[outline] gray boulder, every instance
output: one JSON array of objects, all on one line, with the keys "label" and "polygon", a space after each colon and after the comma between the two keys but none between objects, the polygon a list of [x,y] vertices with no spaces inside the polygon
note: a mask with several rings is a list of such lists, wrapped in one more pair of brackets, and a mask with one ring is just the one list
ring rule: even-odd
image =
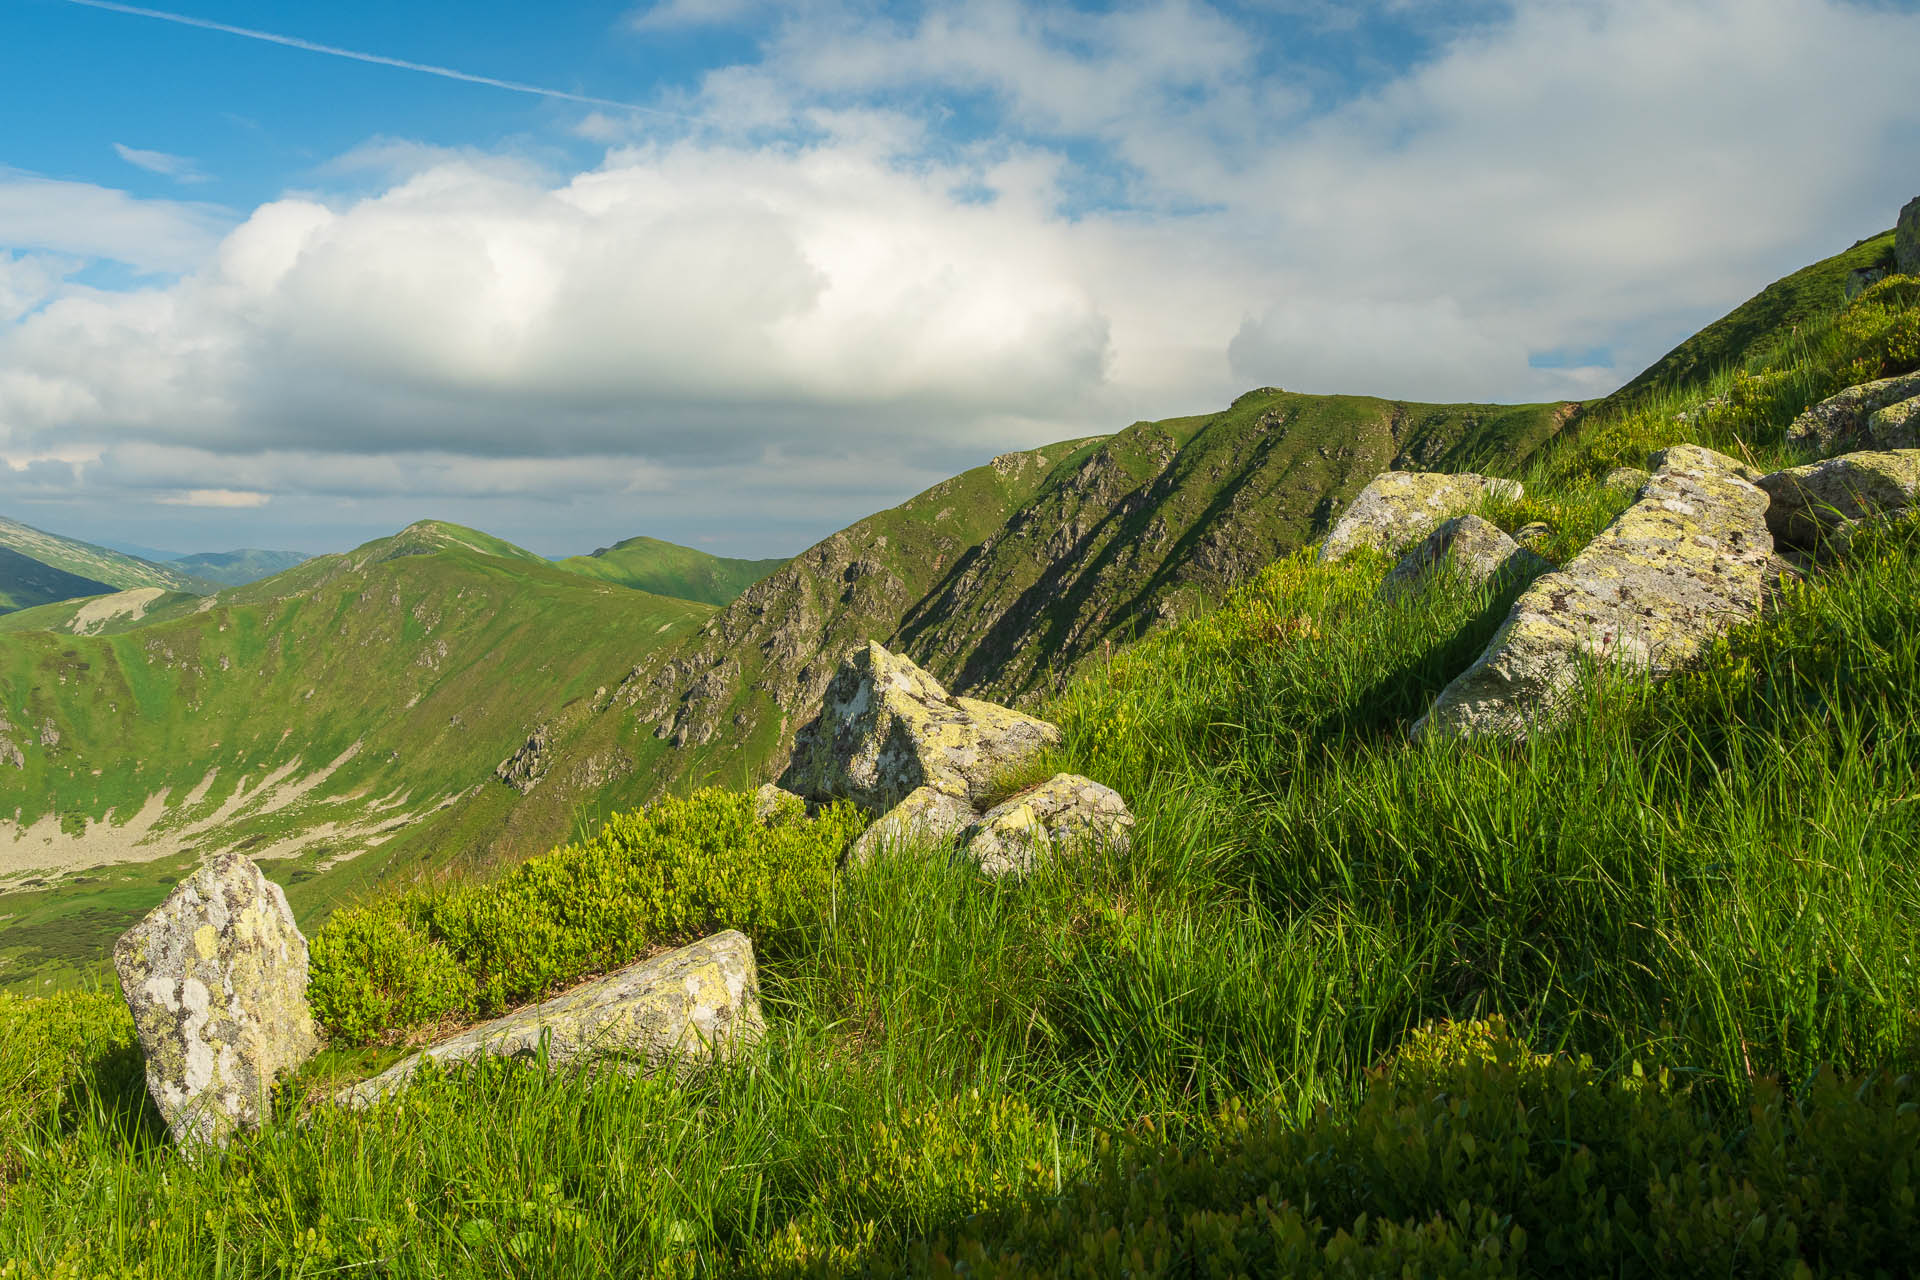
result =
[{"label": "gray boulder", "polygon": [[1877,450],[1911,449],[1920,446],[1920,395],[1877,410],[1868,418],[1867,435],[1869,443]]},{"label": "gray boulder", "polygon": [[1849,450],[1857,446],[1864,438],[1870,418],[1878,411],[1920,395],[1920,373],[1913,373],[1852,386],[1810,407],[1798,416],[1788,428],[1788,443],[1825,454]]},{"label": "gray boulder", "polygon": [[1102,846],[1117,850],[1127,848],[1135,819],[1119,795],[1109,788],[1082,776],[1062,773],[991,808],[963,835],[965,851],[984,873],[994,877],[1029,871],[1040,857],[1063,847]]},{"label": "gray boulder", "polygon": [[1049,723],[995,704],[949,694],[936,679],[910,661],[872,642],[851,654],[826,688],[820,716],[798,732],[782,785],[813,800],[850,799],[878,814],[892,809],[914,791],[926,785],[972,804],[991,792],[998,780],[1061,742],[1060,729]]},{"label": "gray boulder", "polygon": [[959,833],[974,823],[980,815],[966,800],[930,786],[922,786],[912,792],[868,828],[854,843],[848,853],[848,864],[861,865],[880,853],[902,846],[935,844]]},{"label": "gray boulder", "polygon": [[1900,211],[1895,230],[1895,250],[1896,268],[1901,274],[1920,275],[1920,196],[1908,202]]},{"label": "gray boulder", "polygon": [[1473,666],[1449,684],[1414,730],[1415,735],[1467,736],[1491,733],[1520,738],[1551,725],[1584,666],[1593,662],[1662,675],[1696,657],[1718,633],[1757,614],[1773,558],[1773,541],[1766,524],[1769,497],[1751,482],[1752,470],[1718,452],[1683,444],[1656,455],[1656,471],[1637,501],[1564,568],[1536,579],[1517,600],[1502,627]]},{"label": "gray boulder", "polygon": [[1442,522],[1470,511],[1489,497],[1518,498],[1523,490],[1517,482],[1476,475],[1409,472],[1385,472],[1373,478],[1329,531],[1319,553],[1321,561],[1335,562],[1362,548],[1372,548],[1396,556],[1427,536]]},{"label": "gray boulder", "polygon": [[366,1108],[406,1088],[425,1063],[450,1065],[486,1057],[531,1061],[544,1049],[549,1066],[581,1062],[642,1074],[725,1060],[759,1040],[765,1028],[757,995],[757,970],[750,941],[738,931],[725,931],[691,945],[630,966],[550,1000],[481,1025],[405,1059],[383,1073],[338,1092],[333,1101],[355,1109]]},{"label": "gray boulder", "polygon": [[1757,483],[1772,499],[1765,518],[1771,531],[1783,544],[1810,549],[1826,541],[1844,547],[1854,527],[1862,521],[1909,508],[1920,485],[1920,448],[1879,452],[1859,452],[1762,476]]},{"label": "gray boulder", "polygon": [[1522,547],[1492,523],[1476,515],[1463,515],[1444,522],[1394,566],[1382,583],[1380,594],[1385,598],[1426,585],[1441,571],[1467,587],[1477,588],[1497,579],[1509,580],[1550,570],[1551,564],[1532,551]]},{"label": "gray boulder", "polygon": [[237,1128],[257,1128],[270,1119],[272,1086],[277,1076],[298,1067],[318,1050],[319,1041],[307,1001],[308,951],[281,890],[243,855],[226,853],[215,856],[181,883],[163,903],[117,941],[112,959],[145,1056],[147,1088],[177,1143],[223,1146]]},{"label": "gray boulder", "polygon": [[757,789],[754,796],[754,811],[756,821],[766,826],[783,826],[789,823],[806,820],[807,814],[806,804],[803,798],[774,784],[764,784]]}]

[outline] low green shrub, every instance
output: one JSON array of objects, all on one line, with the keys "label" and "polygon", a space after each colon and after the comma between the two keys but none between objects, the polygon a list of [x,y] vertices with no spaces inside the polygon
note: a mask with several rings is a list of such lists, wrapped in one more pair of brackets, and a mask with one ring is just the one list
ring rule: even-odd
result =
[{"label": "low green shrub", "polygon": [[1390,1066],[1372,1075],[1356,1108],[1324,1111],[1310,1123],[1230,1109],[1205,1139],[1167,1144],[1134,1134],[1109,1144],[1091,1181],[1002,1206],[870,1263],[873,1273],[980,1277],[1324,1275],[1659,1276],[1907,1274],[1920,1224],[1920,1089],[1910,1077],[1845,1079],[1823,1072],[1792,1091],[1761,1080],[1748,1107],[1719,1110],[1663,1074],[1602,1073],[1588,1059],[1534,1054],[1493,1021],[1418,1033]]},{"label": "low green shrub", "polygon": [[814,821],[759,822],[750,794],[708,789],[611,818],[591,841],[559,847],[494,879],[464,883],[435,892],[415,891],[338,912],[314,939],[309,993],[317,1018],[333,1037],[356,1042],[394,1038],[442,1018],[490,1016],[589,974],[637,959],[653,949],[728,927],[746,930],[763,943],[805,923],[828,898],[835,864],[867,819],[850,805],[829,806]]}]

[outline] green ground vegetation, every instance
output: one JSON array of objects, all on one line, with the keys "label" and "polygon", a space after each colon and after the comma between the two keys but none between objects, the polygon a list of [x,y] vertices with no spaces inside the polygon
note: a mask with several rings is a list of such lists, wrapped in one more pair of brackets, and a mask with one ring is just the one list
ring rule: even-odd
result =
[{"label": "green ground vegetation", "polygon": [[[288,1085],[281,1120],[214,1161],[176,1156],[138,1085],[125,1016],[105,994],[0,1001],[0,1251],[14,1275],[1233,1275],[1896,1275],[1909,1268],[1916,1209],[1920,811],[1912,797],[1920,739],[1920,517],[1865,530],[1687,672],[1661,685],[1596,675],[1563,731],[1520,745],[1409,743],[1407,725],[1490,637],[1518,585],[1377,595],[1383,561],[1287,555],[1179,621],[1087,664],[1043,709],[1066,733],[1052,766],[1092,775],[1122,792],[1140,820],[1131,849],[1059,857],[1023,880],[991,882],[934,848],[808,879],[821,851],[792,850],[796,893],[756,918],[768,1039],[731,1066],[651,1081],[503,1064],[451,1072],[363,1114],[317,1104],[356,1049],[338,1014],[334,1065]],[[613,960],[594,945],[543,945],[542,887],[694,868],[716,840],[733,847],[747,900],[758,871],[743,797],[708,792],[647,821],[623,816],[532,870],[446,882],[428,896],[379,893],[315,937],[322,975],[439,965],[443,987],[522,963],[529,995]],[[1563,557],[1627,499],[1601,485],[1606,469],[1685,438],[1769,458],[1787,421],[1822,385],[1902,364],[1917,299],[1897,280],[1702,386],[1589,416],[1525,464],[1526,499],[1489,510],[1504,522],[1544,518]],[[513,959],[490,970],[433,927],[430,904],[464,896]]]},{"label": "green ground vegetation", "polygon": [[558,567],[588,577],[662,595],[720,606],[728,605],[746,589],[788,563],[782,558],[756,560],[726,558],[649,537],[634,537],[584,555],[555,561]]}]

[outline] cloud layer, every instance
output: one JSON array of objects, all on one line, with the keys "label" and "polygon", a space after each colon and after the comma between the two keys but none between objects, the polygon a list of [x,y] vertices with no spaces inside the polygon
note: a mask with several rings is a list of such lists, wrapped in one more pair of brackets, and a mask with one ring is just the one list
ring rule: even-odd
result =
[{"label": "cloud layer", "polygon": [[[992,451],[1218,405],[1253,384],[1443,400],[1579,398],[1603,392],[1769,279],[1889,224],[1916,177],[1885,157],[1916,154],[1920,100],[1899,89],[1920,39],[1913,13],[1813,0],[1532,0],[1452,31],[1429,57],[1339,101],[1288,60],[1287,29],[1188,0],[1159,0],[1094,15],[999,2],[932,5],[903,23],[832,5],[788,10],[750,64],[713,69],[694,95],[663,104],[709,123],[663,136],[660,118],[582,122],[608,149],[584,172],[554,172],[513,156],[386,146],[392,179],[367,196],[289,195],[243,216],[0,171],[0,301],[0,500],[182,503],[310,522],[391,519],[406,502],[448,501],[506,533],[525,519],[561,542],[584,533],[738,534],[728,549],[785,551]],[[646,32],[739,18],[746,6],[678,2],[638,15]],[[110,292],[71,279],[95,258],[173,277]],[[1606,367],[1534,368],[1531,357],[1557,350],[1612,352]]]}]

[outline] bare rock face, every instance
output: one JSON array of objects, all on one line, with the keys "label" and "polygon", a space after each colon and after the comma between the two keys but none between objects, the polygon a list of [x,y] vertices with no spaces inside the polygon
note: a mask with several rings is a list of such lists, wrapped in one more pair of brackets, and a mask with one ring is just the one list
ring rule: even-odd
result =
[{"label": "bare rock face", "polygon": [[1116,849],[1127,848],[1135,819],[1119,795],[1109,788],[1082,776],[1063,773],[990,809],[965,833],[965,852],[989,877],[1030,871],[1040,857],[1064,846],[1098,845]]},{"label": "bare rock face", "polygon": [[1854,385],[1808,408],[1789,427],[1787,435],[1789,443],[1824,454],[1830,454],[1855,448],[1866,439],[1869,422],[1880,410],[1920,396],[1920,372]]},{"label": "bare rock face", "polygon": [[1493,580],[1535,576],[1552,568],[1548,561],[1520,545],[1494,525],[1477,515],[1465,515],[1443,522],[1436,530],[1400,560],[1383,581],[1380,592],[1385,597],[1424,586],[1442,572],[1475,589]]},{"label": "bare rock face", "polygon": [[1396,555],[1427,536],[1444,521],[1468,512],[1490,496],[1518,498],[1523,490],[1518,483],[1469,473],[1457,474],[1389,471],[1376,476],[1355,499],[1344,515],[1332,526],[1322,546],[1319,558],[1325,562],[1337,561],[1365,546]]},{"label": "bare rock face", "polygon": [[1478,661],[1449,685],[1414,729],[1415,735],[1465,736],[1491,733],[1520,738],[1550,725],[1585,662],[1612,664],[1662,675],[1694,658],[1726,627],[1753,617],[1761,606],[1774,546],[1766,524],[1769,496],[1753,484],[1751,468],[1699,446],[1680,445],[1656,455],[1657,470],[1636,502],[1561,570],[1537,578],[1516,602],[1502,627]]},{"label": "bare rock face", "polygon": [[1862,521],[1908,509],[1920,487],[1920,448],[1879,452],[1857,452],[1810,465],[1783,470],[1760,478],[1758,484],[1772,499],[1765,518],[1775,538],[1790,545],[1810,549],[1824,542],[1845,546],[1854,527]]},{"label": "bare rock face", "polygon": [[552,762],[552,738],[550,725],[542,724],[531,732],[524,742],[515,752],[496,767],[495,777],[524,795],[531,792],[547,774]]},{"label": "bare rock face", "polygon": [[270,1119],[270,1093],[275,1077],[302,1064],[320,1045],[307,1002],[308,948],[293,920],[284,893],[243,856],[229,852],[215,857],[181,883],[159,907],[117,941],[113,961],[146,1058],[147,1087],[178,1143],[223,1145],[236,1128],[255,1128]]},{"label": "bare rock face", "polygon": [[780,784],[813,800],[850,799],[877,813],[887,812],[923,785],[973,803],[988,792],[998,777],[1061,742],[1060,730],[1052,724],[998,705],[949,694],[931,674],[871,641],[848,657],[827,687],[820,716],[797,733],[794,752]]},{"label": "bare rock face", "polygon": [[485,1057],[532,1060],[544,1049],[550,1066],[589,1061],[632,1072],[647,1072],[725,1060],[759,1040],[765,1030],[757,995],[757,970],[751,944],[743,934],[729,930],[650,960],[640,962],[553,999],[481,1025],[403,1060],[383,1073],[335,1094],[334,1102],[357,1109],[368,1107],[404,1089],[426,1063],[453,1064]]},{"label": "bare rock face", "polygon": [[879,853],[900,845],[937,843],[959,833],[974,823],[980,816],[966,800],[930,786],[922,786],[913,791],[872,825],[855,841],[848,854],[849,865],[863,864]]},{"label": "bare rock face", "polygon": [[1920,275],[1920,197],[1915,197],[1901,209],[1895,229],[1895,256],[1897,269],[1901,274]]}]

